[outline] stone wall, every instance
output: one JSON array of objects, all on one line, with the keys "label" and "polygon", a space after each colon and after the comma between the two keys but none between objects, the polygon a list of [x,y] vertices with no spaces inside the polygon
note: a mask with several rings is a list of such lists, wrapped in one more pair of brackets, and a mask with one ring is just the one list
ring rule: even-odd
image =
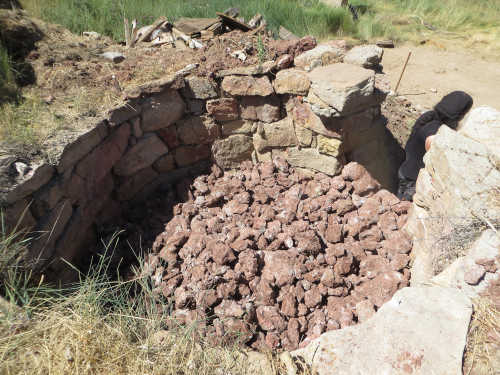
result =
[{"label": "stone wall", "polygon": [[465,251],[485,228],[500,228],[500,111],[489,107],[480,107],[471,111],[456,132],[445,126],[440,128],[433,141],[432,146],[424,158],[425,168],[421,169],[418,177],[413,205],[406,229],[413,239],[412,255],[414,259],[412,270],[412,285],[424,284],[460,257],[465,255]]},{"label": "stone wall", "polygon": [[[425,168],[421,169],[417,180],[416,191],[405,228],[412,240],[411,287],[401,289],[369,319],[357,325],[327,332],[304,348],[290,353],[299,363],[309,365],[312,372],[320,375],[335,374],[443,374],[482,373],[479,367],[464,368],[464,352],[471,329],[477,322],[471,322],[472,311],[485,309],[483,303],[492,305],[486,309],[492,312],[500,306],[500,203],[500,111],[487,107],[480,107],[471,111],[456,132],[445,125],[440,128],[424,158]],[[498,340],[489,340],[484,346],[491,358],[498,358]]]},{"label": "stone wall", "polygon": [[380,103],[385,97],[374,88],[374,72],[354,65],[340,63],[319,67],[309,72],[295,68],[283,69],[283,64],[270,62],[257,66],[221,71],[209,79],[178,73],[127,92],[123,105],[110,111],[108,116],[91,127],[71,136],[53,163],[26,164],[9,157],[0,160],[0,170],[2,202],[8,228],[12,228],[21,216],[21,226],[38,233],[31,250],[32,257],[50,273],[62,278],[60,258],[73,262],[85,255],[84,249],[96,240],[95,226],[120,214],[120,207],[143,199],[160,186],[171,183],[190,173],[196,174],[213,161],[225,169],[237,168],[242,160],[265,161],[277,155],[284,157],[292,166],[316,170],[331,176],[339,173],[349,154],[356,161],[356,154],[369,163],[366,151],[386,129],[380,119]]}]

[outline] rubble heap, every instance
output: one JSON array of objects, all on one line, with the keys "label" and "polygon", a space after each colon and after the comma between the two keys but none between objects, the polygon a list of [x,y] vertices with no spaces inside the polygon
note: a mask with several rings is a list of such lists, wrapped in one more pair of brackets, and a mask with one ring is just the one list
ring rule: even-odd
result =
[{"label": "rubble heap", "polygon": [[346,165],[340,175],[333,177],[291,167],[283,158],[254,165],[247,160],[238,171],[224,173],[215,165],[210,175],[199,175],[187,189],[187,201],[174,207],[174,219],[166,224],[164,232],[157,237],[146,265],[158,297],[173,301],[174,316],[185,324],[197,321],[208,337],[224,339],[234,336],[253,347],[283,348],[289,350],[305,345],[325,331],[342,328],[367,319],[400,288],[408,285],[411,242],[401,230],[406,221],[409,202],[402,201],[379,185],[361,165],[353,162]]}]

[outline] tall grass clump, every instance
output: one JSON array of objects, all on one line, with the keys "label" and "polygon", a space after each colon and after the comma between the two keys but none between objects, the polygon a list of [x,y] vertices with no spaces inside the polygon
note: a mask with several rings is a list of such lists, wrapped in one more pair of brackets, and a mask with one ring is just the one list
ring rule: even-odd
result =
[{"label": "tall grass clump", "polygon": [[208,1],[202,0],[192,0],[188,2],[175,0],[43,0],[45,6],[41,6],[42,0],[24,0],[25,6],[45,20],[63,25],[75,33],[91,30],[110,36],[116,40],[123,40],[123,18],[138,19],[140,26],[152,23],[156,17],[162,15],[173,21],[181,17],[216,17],[216,12],[221,12],[231,7],[238,7],[242,16],[248,20],[257,13],[262,13],[272,31],[277,31],[280,24],[298,35],[312,34],[320,37],[335,34],[339,31],[343,33],[352,33],[356,28],[348,11],[343,8],[334,9],[325,5],[318,0],[249,0],[245,1],[219,0]]},{"label": "tall grass clump", "polygon": [[14,70],[12,65],[11,60],[6,48],[5,48],[0,41],[0,106],[3,102],[10,101],[16,97],[17,93],[17,86],[15,81],[15,77]]},{"label": "tall grass clump", "polygon": [[358,35],[368,39],[374,36],[385,36],[392,37],[397,40],[411,40],[423,33],[437,33],[445,36],[451,33],[468,38],[471,32],[493,32],[500,27],[500,1],[444,0],[440,1],[428,0],[363,0],[370,10],[360,19]]},{"label": "tall grass clump", "polygon": [[[28,293],[29,298],[17,302],[18,307],[12,309],[15,313],[8,318],[2,317],[2,299],[0,295],[0,374],[114,374],[143,374],[158,375],[197,374],[216,375],[229,373],[239,375],[256,373],[255,364],[236,344],[212,346],[196,333],[196,323],[188,326],[179,325],[169,315],[171,309],[168,302],[158,303],[158,298],[141,263],[136,268],[133,277],[123,278],[117,271],[110,268],[113,251],[118,243],[119,237],[117,233],[105,246],[103,254],[95,259],[88,272],[80,273],[79,281],[63,288],[45,289],[42,294],[39,286]],[[12,237],[1,250],[17,253],[16,238]],[[279,365],[273,365],[271,374],[278,375]]]},{"label": "tall grass clump", "polygon": [[[15,226],[12,231],[8,231],[3,213],[0,209],[0,297],[4,298],[11,303],[16,304],[27,305],[30,298],[32,275],[26,262],[26,250],[29,243],[30,239],[25,232],[18,230],[18,226]],[[22,213],[21,220],[25,213],[27,209]]]}]

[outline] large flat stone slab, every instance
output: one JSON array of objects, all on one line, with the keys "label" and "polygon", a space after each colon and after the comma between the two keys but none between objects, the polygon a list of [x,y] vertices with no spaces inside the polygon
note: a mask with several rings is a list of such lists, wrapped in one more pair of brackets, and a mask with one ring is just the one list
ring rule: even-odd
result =
[{"label": "large flat stone slab", "polygon": [[500,186],[500,163],[489,147],[443,125],[434,137],[431,148],[424,156],[425,168],[420,170],[416,185],[416,193],[413,198],[413,207],[408,218],[406,229],[413,239],[412,256],[414,260],[412,270],[411,284],[416,285],[428,281],[463,254],[464,245],[478,234],[478,223],[489,221],[493,223],[497,222],[500,210],[498,200],[498,186]]},{"label": "large flat stone slab", "polygon": [[340,115],[345,115],[351,113],[359,112],[366,108],[374,99],[374,72],[357,66],[342,63],[317,68],[308,74],[311,81],[311,89],[320,99],[338,111]]},{"label": "large flat stone slab", "polygon": [[287,160],[289,164],[295,167],[311,169],[324,173],[330,176],[338,174],[342,166],[341,162],[337,158],[325,155],[319,153],[318,149],[312,148],[300,148],[292,147],[284,151],[277,149],[273,149],[272,152],[273,157],[280,156]]},{"label": "large flat stone slab", "polygon": [[128,176],[133,174],[140,170],[149,166],[160,157],[168,152],[168,148],[158,136],[154,133],[149,133],[139,140],[137,144],[130,148],[115,166],[114,169],[115,174],[122,176]]},{"label": "large flat stone slab", "polygon": [[241,162],[245,160],[250,160],[253,149],[253,144],[252,137],[241,134],[235,134],[224,139],[216,140],[212,146],[212,153],[216,164],[225,169],[234,168],[238,168]]},{"label": "large flat stone slab", "polygon": [[439,274],[432,279],[432,284],[447,287],[457,287],[464,293],[471,298],[478,298],[480,294],[487,290],[494,282],[500,278],[500,234],[490,229],[484,231],[471,247],[465,256],[459,258]]},{"label": "large flat stone slab", "polygon": [[490,107],[479,107],[474,109],[469,113],[464,121],[460,126],[458,132],[463,135],[486,145],[495,156],[500,159],[500,111]]},{"label": "large flat stone slab", "polygon": [[472,304],[469,298],[455,288],[429,287],[414,287],[399,290],[390,301],[384,304],[374,316],[361,324],[325,333],[306,347],[290,353],[295,357],[302,356],[318,375],[361,375],[365,374],[378,375],[406,374],[419,375],[437,374],[456,375],[462,374],[462,360],[468,328],[472,312]]}]

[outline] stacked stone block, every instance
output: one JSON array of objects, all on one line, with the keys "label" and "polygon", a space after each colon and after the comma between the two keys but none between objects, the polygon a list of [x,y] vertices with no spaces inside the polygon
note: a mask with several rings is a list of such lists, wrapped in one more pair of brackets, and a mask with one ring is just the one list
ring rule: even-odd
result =
[{"label": "stacked stone block", "polygon": [[120,214],[120,208],[146,197],[157,188],[193,173],[198,174],[213,161],[223,169],[237,168],[243,160],[268,161],[276,157],[283,157],[294,167],[311,169],[332,176],[339,173],[345,161],[346,150],[363,149],[358,129],[372,129],[380,112],[380,103],[383,99],[374,89],[374,72],[353,65],[337,64],[323,66],[309,72],[300,68],[281,70],[279,63],[267,62],[259,66],[220,71],[212,79],[194,76],[173,75],[139,87],[126,94],[124,104],[112,110],[90,130],[74,135],[58,156],[56,163],[31,166],[30,172],[2,188],[2,204],[10,229],[24,211],[21,226],[40,234],[33,244],[31,254],[41,267],[51,266],[56,278],[65,278],[58,265],[61,258],[73,262],[85,255],[85,248],[95,240],[95,227],[104,221]]}]

